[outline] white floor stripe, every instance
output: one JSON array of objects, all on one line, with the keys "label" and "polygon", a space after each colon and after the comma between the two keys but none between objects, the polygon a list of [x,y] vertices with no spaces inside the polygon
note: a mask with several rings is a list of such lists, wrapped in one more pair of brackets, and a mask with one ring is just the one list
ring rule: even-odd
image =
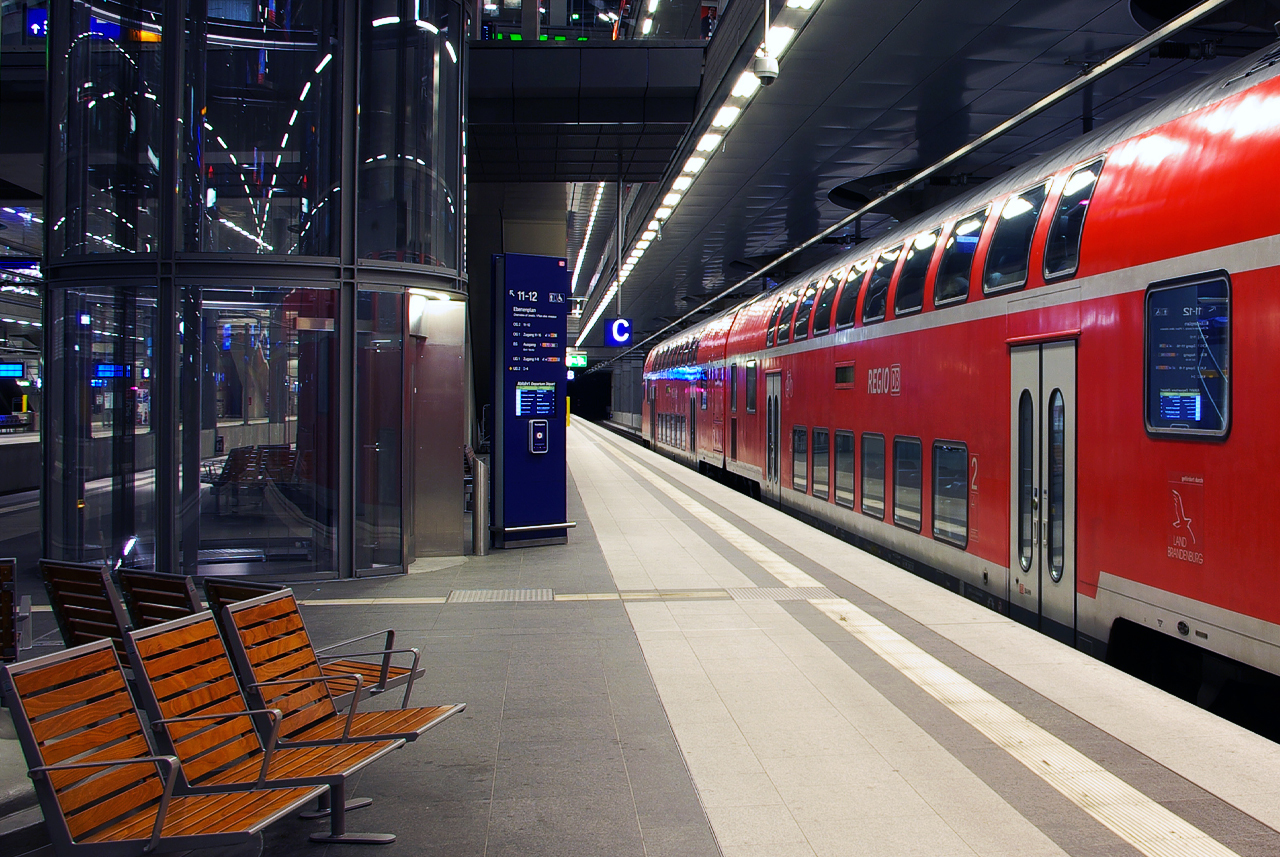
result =
[{"label": "white floor stripe", "polygon": [[[915,683],[1027,767],[1068,799],[1148,857],[1233,857],[1234,852],[1075,750],[845,599],[812,600],[818,608]],[[788,586],[820,586],[816,580],[702,504],[633,463],[615,449],[616,461],[655,487]]]}]

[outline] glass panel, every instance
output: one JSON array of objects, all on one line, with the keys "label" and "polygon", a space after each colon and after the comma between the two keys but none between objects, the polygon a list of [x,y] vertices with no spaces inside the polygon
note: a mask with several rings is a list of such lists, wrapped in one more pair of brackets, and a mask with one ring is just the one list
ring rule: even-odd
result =
[{"label": "glass panel", "polygon": [[827,429],[815,429],[813,433],[813,496],[825,500],[829,498],[829,470],[830,462],[829,435]]},{"label": "glass panel", "polygon": [[854,435],[849,432],[837,432],[835,436],[835,499],[838,504],[852,509],[855,501],[854,473],[855,463],[855,442]]},{"label": "glass panel", "polygon": [[934,456],[933,534],[937,539],[951,543],[963,548],[967,543],[968,479],[968,459],[966,446],[957,444],[934,443]]},{"label": "glass panel", "polygon": [[793,471],[792,488],[797,491],[807,492],[808,484],[808,430],[804,427],[793,427]]},{"label": "glass panel", "polygon": [[53,459],[50,496],[46,498],[51,520],[50,540],[57,558],[113,565],[119,560],[133,567],[150,567],[155,561],[155,452],[150,395],[153,369],[153,333],[156,321],[155,290],[150,288],[62,288],[51,292],[53,326],[48,375],[66,393],[48,400],[47,414]]},{"label": "glass panel", "polygon": [[315,574],[336,572],[335,547],[340,466],[336,448],[340,413],[337,385],[339,359],[337,319],[338,292],[320,289],[204,289],[200,310],[199,357],[201,366],[199,444],[190,448],[200,456],[202,491],[198,529],[183,536],[198,540],[196,571],[208,574]]},{"label": "glass panel", "polygon": [[[335,5],[312,0],[283,4],[192,0],[192,17],[187,40],[186,154],[184,246],[195,252],[336,256],[341,98],[340,78],[328,35],[336,31]],[[208,22],[204,24],[201,6],[207,9]]]},{"label": "glass panel", "polygon": [[902,314],[922,309],[926,277],[941,230],[939,229],[916,237],[909,246],[896,289],[895,298],[895,314]]},{"label": "glass panel", "polygon": [[984,291],[991,292],[1013,288],[1023,285],[1027,279],[1031,243],[1040,212],[1047,195],[1048,183],[1043,183],[1009,199],[1000,213],[986,258],[984,281]]},{"label": "glass panel", "polygon": [[799,304],[795,314],[794,331],[793,337],[796,342],[807,339],[809,335],[809,322],[817,292],[817,280],[808,286],[799,298]]},{"label": "glass panel", "polygon": [[460,96],[461,80],[456,47],[451,43],[450,3],[413,0],[373,0],[362,4],[362,60],[359,109],[357,249],[361,258],[416,263],[455,269],[458,265],[459,192]]},{"label": "glass panel", "polygon": [[784,301],[779,299],[772,312],[768,323],[766,341],[766,347],[772,347],[775,343],[775,339],[777,331],[777,323]]},{"label": "glass panel", "polygon": [[731,412],[736,413],[738,407],[737,403],[738,397],[738,379],[737,364],[731,364],[729,368],[730,384],[730,408]]},{"label": "glass panel", "polygon": [[778,326],[775,337],[776,344],[780,345],[788,342],[790,338],[791,325],[798,297],[797,292],[790,292],[785,299],[778,320]]},{"label": "glass panel", "polygon": [[959,220],[952,231],[943,250],[935,282],[934,303],[938,305],[962,301],[968,294],[974,258],[984,224],[989,212],[989,206]]},{"label": "glass panel", "polygon": [[824,334],[830,329],[831,313],[839,285],[844,276],[844,269],[839,269],[828,276],[816,301],[813,319],[813,336]]},{"label": "glass panel", "polygon": [[885,445],[883,436],[879,435],[864,434],[862,440],[862,512],[883,520],[885,509]]},{"label": "glass panel", "polygon": [[1030,391],[1024,390],[1019,399],[1018,433],[1018,527],[1019,561],[1023,572],[1031,570],[1033,557],[1033,536],[1035,511],[1034,436],[1034,407]]},{"label": "glass panel", "polygon": [[853,324],[855,318],[859,291],[863,282],[865,275],[870,266],[870,259],[864,259],[854,264],[847,281],[842,289],[838,300],[836,312],[836,322],[837,328],[843,328]]},{"label": "glass panel", "polygon": [[402,564],[402,437],[404,389],[402,321],[405,317],[403,293],[361,291],[358,295],[356,317],[356,442],[355,565],[359,570]]},{"label": "glass panel", "polygon": [[757,409],[757,367],[754,362],[747,365],[745,391],[746,403],[746,409],[748,413],[754,413]]},{"label": "glass panel", "polygon": [[1225,278],[1210,281],[1150,289],[1146,299],[1146,352],[1145,359],[1146,424],[1151,432],[1197,436],[1224,436],[1228,430],[1230,413],[1230,363],[1231,299],[1229,285]]},{"label": "glass panel", "polygon": [[1064,569],[1065,510],[1064,505],[1065,471],[1065,411],[1063,393],[1055,388],[1050,398],[1048,421],[1049,432],[1048,523],[1046,532],[1047,548],[1050,564],[1050,573],[1055,583],[1061,579]]},{"label": "glass panel", "polygon": [[894,482],[893,486],[894,506],[894,523],[917,531],[921,530],[922,514],[922,446],[920,440],[896,438],[894,442]]},{"label": "glass panel", "polygon": [[887,295],[891,279],[899,257],[903,248],[899,246],[881,254],[871,275],[863,305],[862,319],[864,323],[880,320],[884,318],[886,311]]},{"label": "glass panel", "polygon": [[1044,267],[1046,278],[1074,273],[1078,267],[1079,248],[1083,225],[1093,191],[1102,167],[1102,161],[1098,160],[1073,172],[1067,180],[1050,226],[1045,248]]},{"label": "glass panel", "polygon": [[55,137],[47,168],[49,180],[50,259],[90,254],[151,253],[158,251],[160,161],[173,147],[165,141],[159,101],[163,61],[159,36],[162,23],[159,0],[126,1],[111,6],[110,18],[91,3],[72,0],[69,5],[70,42],[63,60],[52,64],[50,91],[52,109],[60,132]]}]

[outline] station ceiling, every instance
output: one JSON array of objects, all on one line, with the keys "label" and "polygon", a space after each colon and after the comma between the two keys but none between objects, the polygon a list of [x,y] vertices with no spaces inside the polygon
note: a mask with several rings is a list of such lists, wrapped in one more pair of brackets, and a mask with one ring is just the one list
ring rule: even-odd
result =
[{"label": "station ceiling", "polygon": [[[852,207],[958,148],[1192,5],[1184,0],[996,0],[980,3],[927,0],[886,4],[877,0],[819,0],[820,5],[782,57],[777,82],[757,92],[622,287],[621,314],[633,319],[638,341],[847,215]],[[810,249],[761,284],[757,279],[709,313],[884,231],[900,217],[926,209],[969,185],[996,176],[1081,134],[1093,124],[1117,118],[1275,40],[1280,1],[1233,6],[1139,61],[1132,62],[958,163],[945,179],[909,192],[894,205]],[[588,293],[585,321],[613,277],[616,187],[610,184],[584,257],[576,295]],[[721,103],[705,97],[661,183],[623,189],[624,199],[640,199],[625,218],[628,251]],[[569,259],[575,260],[584,242],[586,213],[596,189],[577,192]],[[601,346],[600,324],[583,344]],[[741,54],[732,78],[745,68],[750,54]],[[610,349],[596,348],[593,358],[611,357]],[[761,31],[758,20],[750,42],[759,43]]]}]

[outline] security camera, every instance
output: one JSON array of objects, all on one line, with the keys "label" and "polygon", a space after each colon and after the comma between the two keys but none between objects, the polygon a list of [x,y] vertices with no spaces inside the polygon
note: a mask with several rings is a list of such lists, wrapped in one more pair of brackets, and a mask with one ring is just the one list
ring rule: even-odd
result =
[{"label": "security camera", "polygon": [[779,72],[779,68],[777,60],[768,56],[760,56],[754,59],[753,68],[753,72],[763,86],[769,86],[777,79]]}]

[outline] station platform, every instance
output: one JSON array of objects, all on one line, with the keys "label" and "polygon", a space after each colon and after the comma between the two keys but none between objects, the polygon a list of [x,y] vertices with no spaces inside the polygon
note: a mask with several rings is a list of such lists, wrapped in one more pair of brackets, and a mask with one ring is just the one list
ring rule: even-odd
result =
[{"label": "station platform", "polygon": [[[313,637],[320,644],[382,627],[396,627],[402,644],[422,647],[426,678],[413,690],[414,703],[467,702],[467,710],[361,774],[347,795],[374,797],[374,806],[348,815],[348,829],[398,833],[398,841],[363,853],[532,857],[748,857],[1136,855],[1275,855],[1280,851],[1280,747],[595,426],[576,420],[569,430],[569,517],[579,523],[566,544],[423,562],[408,576],[295,586]],[[357,846],[311,846],[305,836],[325,823],[286,820],[265,833],[264,854],[358,853]]]}]

